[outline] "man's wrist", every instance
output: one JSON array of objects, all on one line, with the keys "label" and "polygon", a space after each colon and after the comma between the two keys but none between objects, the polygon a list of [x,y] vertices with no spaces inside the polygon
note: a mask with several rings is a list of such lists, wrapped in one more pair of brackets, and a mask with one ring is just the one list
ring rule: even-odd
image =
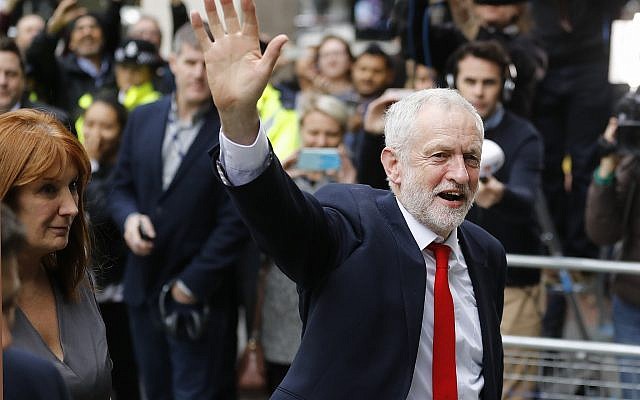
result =
[{"label": "man's wrist", "polygon": [[257,110],[256,108],[251,112],[234,112],[221,112],[221,129],[229,140],[240,145],[248,146],[255,142],[260,125],[260,122]]}]

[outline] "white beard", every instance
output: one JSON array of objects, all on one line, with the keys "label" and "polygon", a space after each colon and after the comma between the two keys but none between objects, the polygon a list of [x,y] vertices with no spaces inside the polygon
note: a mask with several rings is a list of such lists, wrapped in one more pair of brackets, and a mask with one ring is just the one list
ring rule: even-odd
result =
[{"label": "white beard", "polygon": [[[414,218],[437,234],[446,237],[452,230],[457,228],[462,223],[473,203],[475,192],[472,193],[469,185],[460,185],[449,182],[444,182],[440,184],[430,192],[424,189],[419,179],[412,168],[407,168],[401,184],[397,194],[398,199],[406,209]],[[437,194],[447,190],[459,190],[464,196],[464,203],[462,207],[458,208],[451,208],[437,202]]]}]

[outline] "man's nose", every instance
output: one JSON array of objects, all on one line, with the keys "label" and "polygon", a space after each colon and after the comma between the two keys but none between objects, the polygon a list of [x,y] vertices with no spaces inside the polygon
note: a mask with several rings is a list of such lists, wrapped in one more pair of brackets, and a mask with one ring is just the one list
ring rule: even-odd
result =
[{"label": "man's nose", "polygon": [[199,77],[206,77],[206,67],[204,62],[200,63],[196,63],[196,64],[194,67],[194,73]]},{"label": "man's nose", "polygon": [[472,88],[472,92],[475,97],[482,97],[484,92],[484,89],[482,84],[480,83],[475,83]]},{"label": "man's nose", "polygon": [[463,155],[456,155],[451,158],[448,164],[447,179],[451,180],[459,184],[466,184],[470,181],[466,163]]}]

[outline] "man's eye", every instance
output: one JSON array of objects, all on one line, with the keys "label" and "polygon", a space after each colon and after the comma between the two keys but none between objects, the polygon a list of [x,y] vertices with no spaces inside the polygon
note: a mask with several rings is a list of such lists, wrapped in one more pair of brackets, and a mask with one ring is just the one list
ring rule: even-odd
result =
[{"label": "man's eye", "polygon": [[466,156],[465,159],[465,163],[470,166],[476,168],[478,168],[480,165],[480,160],[478,157],[474,156]]}]

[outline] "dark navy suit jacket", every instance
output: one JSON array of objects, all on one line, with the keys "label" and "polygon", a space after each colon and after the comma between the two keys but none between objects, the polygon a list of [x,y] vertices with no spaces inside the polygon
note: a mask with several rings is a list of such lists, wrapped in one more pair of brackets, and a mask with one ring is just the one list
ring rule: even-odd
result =
[{"label": "dark navy suit jacket", "polygon": [[[257,179],[245,185],[227,188],[257,242],[298,285],[303,332],[301,347],[287,375],[271,399],[399,399],[405,399],[411,386],[420,337],[426,285],[426,270],[423,256],[404,219],[392,193],[362,185],[327,185],[313,196],[301,192],[272,155],[271,164]],[[472,223],[464,222],[458,232],[476,298],[482,334],[484,387],[482,399],[500,399],[502,386],[503,356],[499,325],[501,321],[506,264],[504,249],[496,239]],[[224,171],[217,160],[218,175]]]},{"label": "dark navy suit jacket", "polygon": [[133,212],[143,213],[149,216],[155,228],[156,234],[152,255],[143,257],[128,254],[124,278],[126,302],[131,305],[139,305],[146,301],[156,302],[158,293],[164,283],[175,278],[181,279],[198,299],[211,301],[216,291],[222,289],[227,290],[231,285],[230,268],[238,259],[248,238],[248,233],[220,182],[216,179],[212,171],[208,150],[218,143],[219,118],[213,103],[206,115],[204,124],[185,156],[171,184],[165,191],[162,187],[162,145],[171,102],[168,96],[157,102],[138,107],[130,115],[124,132],[114,177],[114,190],[110,198],[110,213],[119,228],[123,229],[126,217]]}]

